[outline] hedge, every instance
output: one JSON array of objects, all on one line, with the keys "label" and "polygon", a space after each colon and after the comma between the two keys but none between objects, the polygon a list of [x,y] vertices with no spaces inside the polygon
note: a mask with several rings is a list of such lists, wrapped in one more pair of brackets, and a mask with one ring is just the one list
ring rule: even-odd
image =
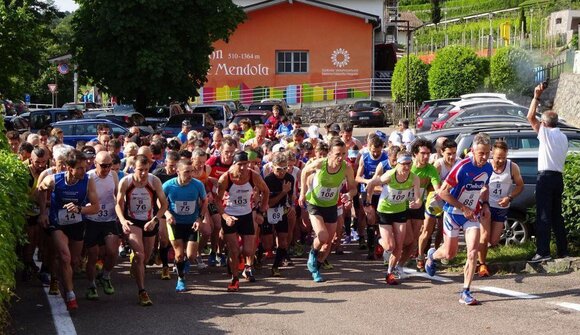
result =
[{"label": "hedge", "polygon": [[20,263],[15,251],[17,245],[25,241],[25,219],[23,213],[27,212],[29,208],[28,184],[29,176],[27,168],[17,157],[9,151],[4,131],[3,117],[0,116],[0,238],[2,242],[0,244],[0,330],[4,329],[7,321],[8,312],[7,310],[9,301],[12,296],[12,290],[15,286],[15,272]]},{"label": "hedge", "polygon": [[451,45],[440,50],[436,55],[431,65],[428,76],[429,80],[429,88],[431,99],[438,99],[458,97],[463,94],[471,93],[483,87],[484,79],[484,75],[483,71],[484,65],[478,58],[474,51],[467,47],[455,45]]},{"label": "hedge", "polygon": [[[421,102],[429,99],[428,80],[428,76],[429,66],[423,62],[415,55],[410,55],[409,60],[409,101],[414,101]],[[392,78],[392,93],[393,99],[397,102],[403,102],[406,100],[407,86],[407,58],[406,56],[397,61]]]},{"label": "hedge", "polygon": [[570,245],[580,246],[580,183],[577,181],[580,180],[580,153],[575,153],[573,154],[569,154],[566,160],[563,176],[564,182],[564,192],[562,200],[562,211],[568,235],[568,241]]},{"label": "hedge", "polygon": [[490,63],[490,72],[491,84],[496,91],[513,95],[526,95],[532,92],[534,84],[534,67],[530,56],[527,51],[515,46],[509,46],[498,49],[496,53],[492,56]]}]

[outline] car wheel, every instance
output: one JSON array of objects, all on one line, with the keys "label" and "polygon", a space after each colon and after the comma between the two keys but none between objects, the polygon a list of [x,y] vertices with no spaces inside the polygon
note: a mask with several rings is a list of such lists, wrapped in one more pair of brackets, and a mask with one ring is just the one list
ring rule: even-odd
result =
[{"label": "car wheel", "polygon": [[504,224],[504,230],[501,236],[500,241],[500,245],[515,245],[524,243],[528,241],[530,237],[530,230],[525,220],[521,218],[514,218],[508,217]]}]

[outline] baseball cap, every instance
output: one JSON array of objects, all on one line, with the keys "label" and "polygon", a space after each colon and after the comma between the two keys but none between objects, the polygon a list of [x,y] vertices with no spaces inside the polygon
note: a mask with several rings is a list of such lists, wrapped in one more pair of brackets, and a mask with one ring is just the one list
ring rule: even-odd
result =
[{"label": "baseball cap", "polygon": [[183,120],[182,122],[182,126],[186,126],[190,127],[191,126],[191,122],[188,120]]},{"label": "baseball cap", "polygon": [[340,131],[341,129],[339,124],[335,123],[333,124],[332,124],[330,128],[329,127],[330,131],[334,131],[338,133],[340,133]]},{"label": "baseball cap", "polygon": [[272,149],[272,152],[281,152],[286,150],[286,148],[283,144],[279,143],[279,144],[274,145]]},{"label": "baseball cap", "polygon": [[84,146],[82,150],[83,154],[88,158],[94,158],[96,155],[96,151],[94,147],[90,146]]},{"label": "baseball cap", "polygon": [[318,138],[319,136],[319,127],[315,125],[310,125],[308,129],[308,136],[311,138]]},{"label": "baseball cap", "polygon": [[235,164],[239,162],[245,162],[249,161],[248,153],[242,151],[235,154],[233,160],[233,164]]}]

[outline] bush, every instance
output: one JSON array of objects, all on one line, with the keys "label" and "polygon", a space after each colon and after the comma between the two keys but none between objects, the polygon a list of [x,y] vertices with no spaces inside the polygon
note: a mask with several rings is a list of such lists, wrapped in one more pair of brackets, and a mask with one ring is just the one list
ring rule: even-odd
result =
[{"label": "bush", "polygon": [[455,45],[451,45],[440,50],[436,55],[431,65],[428,76],[429,80],[429,88],[431,99],[439,99],[457,97],[463,94],[472,93],[483,86],[484,76],[482,72],[482,65],[474,51],[466,47]]},{"label": "bush", "polygon": [[27,168],[17,157],[8,150],[6,138],[3,131],[3,118],[0,116],[0,183],[2,190],[0,193],[0,238],[2,241],[0,244],[0,330],[4,328],[7,318],[7,305],[12,295],[11,291],[15,285],[15,272],[19,263],[15,250],[17,245],[25,241],[24,229],[25,223],[24,213],[28,212],[29,207],[28,194],[28,184],[29,176]]},{"label": "bush", "polygon": [[491,57],[490,68],[491,84],[496,91],[512,95],[521,95],[530,93],[534,85],[534,69],[531,57],[526,51],[520,48],[511,46],[498,49],[496,53]]},{"label": "bush", "polygon": [[574,245],[580,245],[580,183],[577,182],[580,180],[580,154],[576,153],[568,155],[565,165],[563,174],[564,184],[564,192],[562,202],[562,211],[568,235],[568,243]]},{"label": "bush", "polygon": [[[428,77],[429,65],[425,64],[416,55],[410,55],[409,60],[409,101],[414,101],[421,102],[429,99],[428,82]],[[404,102],[406,99],[407,88],[406,84],[407,74],[407,57],[402,57],[396,64],[392,79],[392,91],[393,99],[397,102]]]}]

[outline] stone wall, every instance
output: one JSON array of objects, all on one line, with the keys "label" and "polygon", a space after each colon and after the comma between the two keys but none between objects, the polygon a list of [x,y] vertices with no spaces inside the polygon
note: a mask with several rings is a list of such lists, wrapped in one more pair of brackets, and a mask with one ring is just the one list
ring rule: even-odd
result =
[{"label": "stone wall", "polygon": [[580,74],[567,73],[563,73],[560,77],[556,94],[553,108],[556,113],[564,119],[569,124],[580,128]]}]

